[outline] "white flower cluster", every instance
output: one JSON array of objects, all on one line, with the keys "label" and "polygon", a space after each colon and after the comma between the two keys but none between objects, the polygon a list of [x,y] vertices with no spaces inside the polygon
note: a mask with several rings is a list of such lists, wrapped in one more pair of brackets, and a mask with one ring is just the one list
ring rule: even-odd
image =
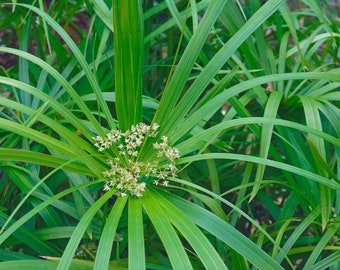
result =
[{"label": "white flower cluster", "polygon": [[94,144],[100,152],[111,148],[113,144],[117,147],[120,157],[106,160],[110,166],[110,170],[103,172],[104,176],[107,180],[103,189],[107,191],[113,188],[117,189],[116,195],[124,197],[129,196],[141,197],[148,181],[152,182],[153,184],[167,186],[169,182],[166,180],[168,176],[176,177],[178,170],[175,165],[175,160],[180,157],[178,149],[168,145],[168,137],[162,136],[160,143],[154,143],[153,147],[157,152],[158,159],[148,162],[136,161],[142,145],[147,137],[156,137],[159,124],[153,124],[149,126],[141,122],[140,124],[133,126],[128,130],[124,132],[117,130],[110,131],[105,137],[97,136],[94,138]]}]

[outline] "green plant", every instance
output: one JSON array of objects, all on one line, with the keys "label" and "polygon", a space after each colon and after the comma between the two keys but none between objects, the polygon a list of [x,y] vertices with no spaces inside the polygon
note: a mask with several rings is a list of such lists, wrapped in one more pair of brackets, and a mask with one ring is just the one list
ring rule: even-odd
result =
[{"label": "green plant", "polygon": [[[137,1],[112,0],[113,15],[104,1],[87,1],[91,33],[76,44],[62,26],[39,6],[14,3],[15,10],[39,19],[47,40],[41,47],[50,50],[46,59],[27,52],[25,46],[19,49],[0,47],[0,52],[18,56],[20,60],[17,79],[15,68],[0,76],[1,89],[11,97],[0,97],[1,111],[0,125],[1,129],[0,152],[2,183],[13,194],[3,193],[0,217],[0,252],[2,269],[117,269],[248,269],[252,267],[260,269],[337,269],[340,253],[338,242],[340,189],[339,172],[340,127],[338,123],[339,87],[337,48],[339,37],[337,25],[324,15],[320,6],[311,1],[305,1],[304,14],[290,12],[283,0],[270,0],[264,5],[255,0],[242,7],[242,3],[221,0],[183,1]],[[155,57],[146,58],[146,52],[157,50],[167,55],[163,58]],[[132,174],[134,183],[132,188],[123,180]],[[22,35],[22,44],[29,44],[29,36]],[[151,184],[158,179],[164,180],[164,186]],[[47,34],[51,28],[60,38]],[[301,18],[314,18],[304,22],[299,24]],[[31,30],[26,24],[24,32]],[[137,145],[129,148],[131,141]]]}]

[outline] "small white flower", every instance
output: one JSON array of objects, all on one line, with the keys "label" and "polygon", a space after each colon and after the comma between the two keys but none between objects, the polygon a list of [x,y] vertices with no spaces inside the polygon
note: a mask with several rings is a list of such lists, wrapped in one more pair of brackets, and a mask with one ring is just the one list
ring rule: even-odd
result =
[{"label": "small white flower", "polygon": [[154,180],[153,183],[154,185],[158,186],[159,184],[159,180]]},{"label": "small white flower", "polygon": [[117,184],[116,187],[118,189],[123,189],[124,187],[124,186],[121,182]]},{"label": "small white flower", "polygon": [[169,181],[164,180],[162,183],[163,186],[168,186],[169,182]]},{"label": "small white flower", "polygon": [[168,175],[166,171],[160,171],[158,174],[158,178],[161,179],[165,179]]},{"label": "small white flower", "polygon": [[148,137],[156,137],[159,127],[158,123],[154,123],[150,126],[140,122],[140,124],[134,125],[123,133],[118,130],[111,130],[104,138],[100,136],[93,137],[94,145],[101,152],[115,146],[118,150],[120,156],[107,160],[107,164],[110,166],[110,170],[102,172],[104,176],[107,180],[103,188],[104,192],[113,188],[117,189],[116,196],[124,197],[129,196],[142,197],[147,184],[140,179],[154,178],[151,182],[157,186],[162,181],[162,186],[168,186],[169,182],[167,178],[171,176],[175,177],[178,170],[175,165],[175,160],[180,157],[178,149],[170,146],[169,145],[167,136],[162,136],[160,142],[154,142],[152,146],[155,151],[156,158],[150,162],[138,162],[136,161],[144,141]]},{"label": "small white flower", "polygon": [[110,177],[112,175],[111,171],[104,171],[103,173],[104,177]]}]

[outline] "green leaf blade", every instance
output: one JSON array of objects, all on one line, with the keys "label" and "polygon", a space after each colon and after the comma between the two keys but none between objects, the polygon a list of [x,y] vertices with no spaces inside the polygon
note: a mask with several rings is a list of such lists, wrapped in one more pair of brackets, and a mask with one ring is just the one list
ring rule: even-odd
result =
[{"label": "green leaf blade", "polygon": [[163,209],[159,205],[157,199],[157,194],[155,197],[153,190],[146,190],[143,195],[142,200],[143,206],[145,210],[156,230],[164,246],[170,261],[173,269],[193,269],[193,268],[181,242],[175,230],[172,226],[170,222],[165,218],[166,214]]},{"label": "green leaf blade", "polygon": [[144,236],[143,225],[143,215],[141,199],[135,198],[130,198],[128,205],[128,235],[129,269],[134,270],[142,270],[146,269],[145,258]]},{"label": "green leaf blade", "polygon": [[115,54],[114,59],[116,106],[117,115],[120,129],[123,130],[129,129],[131,125],[140,123],[142,119],[142,77],[144,46],[143,19],[143,10],[141,5],[141,1],[137,0],[130,1],[120,0],[113,0],[113,17]]}]

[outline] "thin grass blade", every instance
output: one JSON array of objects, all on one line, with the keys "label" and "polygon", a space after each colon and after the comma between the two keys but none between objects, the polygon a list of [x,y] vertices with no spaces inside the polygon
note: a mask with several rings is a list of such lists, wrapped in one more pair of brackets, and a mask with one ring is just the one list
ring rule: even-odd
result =
[{"label": "thin grass blade", "polygon": [[114,61],[116,106],[116,110],[120,129],[124,131],[130,128],[131,125],[141,122],[142,116],[142,74],[143,66],[144,42],[143,11],[141,1],[137,0],[125,1],[127,0],[112,0],[113,10],[114,42],[114,48],[115,52]]},{"label": "thin grass blade", "polygon": [[[262,127],[261,137],[260,144],[260,151],[259,156],[263,158],[267,158],[269,152],[274,126],[274,119],[273,124],[264,124]],[[280,102],[283,96],[282,93],[276,91],[271,93],[266,106],[264,114],[264,118],[271,118],[276,119],[276,117]],[[254,182],[254,186],[252,190],[251,196],[249,200],[252,200],[256,195],[261,185],[261,181],[263,177],[265,170],[265,166],[261,165],[258,165],[256,173]]]},{"label": "thin grass blade", "polygon": [[96,259],[95,260],[93,269],[96,270],[108,269],[109,265],[112,248],[117,227],[124,208],[128,199],[119,197],[116,201],[114,205],[111,210],[110,214],[107,219],[100,238],[97,253]]},{"label": "thin grass blade", "polygon": [[129,269],[134,270],[142,270],[146,269],[145,258],[144,235],[143,226],[143,216],[142,203],[140,199],[136,198],[130,198],[128,206],[128,235]]},{"label": "thin grass blade", "polygon": [[193,269],[187,254],[184,249],[183,245],[178,236],[177,233],[169,221],[165,218],[167,214],[159,204],[157,198],[152,191],[146,190],[143,195],[142,200],[143,206],[145,210],[157,232],[164,246],[173,269]]}]

